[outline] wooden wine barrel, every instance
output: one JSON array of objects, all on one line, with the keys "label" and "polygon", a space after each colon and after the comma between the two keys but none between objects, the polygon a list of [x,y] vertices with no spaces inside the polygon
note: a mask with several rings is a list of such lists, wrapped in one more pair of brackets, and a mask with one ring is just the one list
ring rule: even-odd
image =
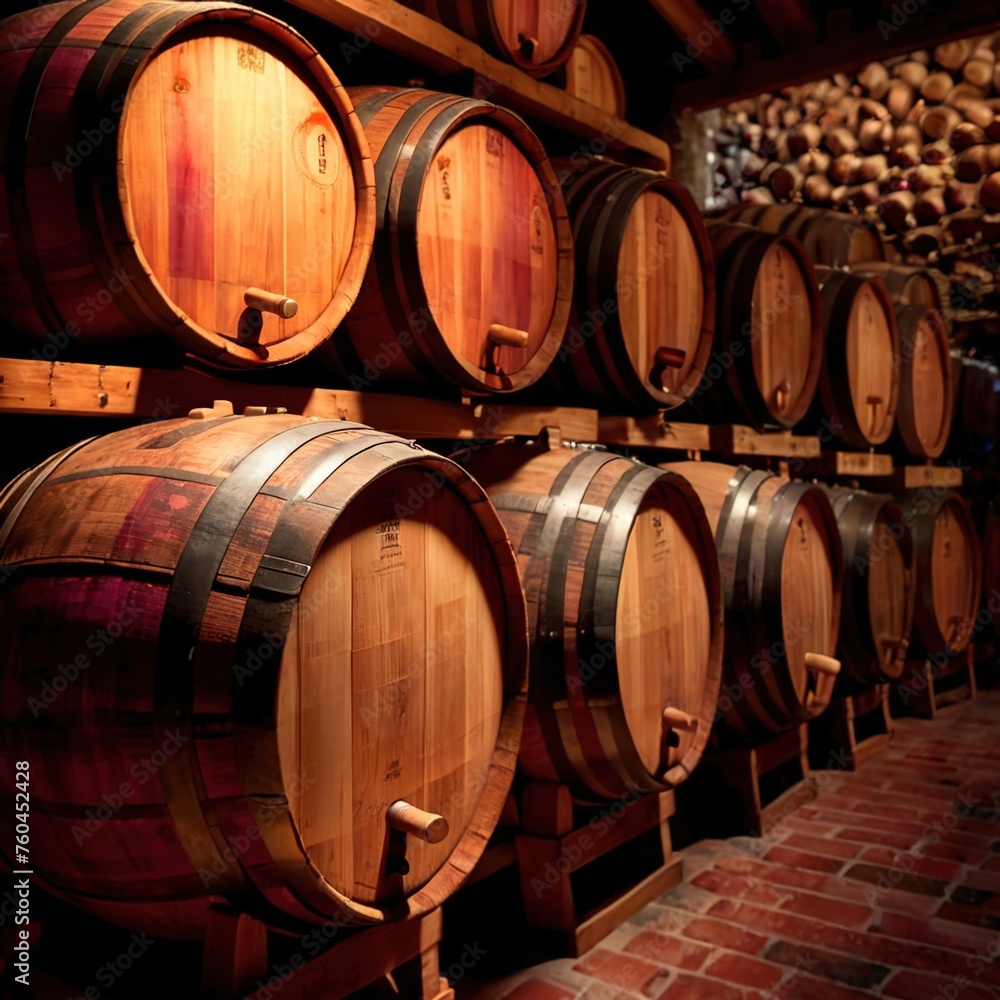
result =
[{"label": "wooden wine barrel", "polygon": [[953,349],[951,353],[953,383],[955,387],[953,420],[951,428],[950,451],[961,459],[984,463],[996,448],[1000,434],[1000,368],[993,362],[972,357]]},{"label": "wooden wine barrel", "polygon": [[[30,761],[33,878],[63,898],[105,919],[170,937],[200,938],[210,902],[222,898],[274,926],[337,919],[362,925],[403,918],[436,908],[473,867],[498,819],[511,781],[526,700],[527,626],[516,561],[501,523],[481,488],[456,464],[406,441],[357,424],[284,415],[229,417],[205,410],[205,418],[150,423],[76,445],[19,479],[0,499],[0,561],[13,568],[0,609],[2,689],[0,696],[0,800],[12,815],[16,760]],[[0,823],[0,856],[12,863],[12,825]],[[409,827],[400,802],[424,811]]]},{"label": "wooden wine barrel", "polygon": [[324,346],[319,358],[354,389],[397,389],[506,392],[528,387],[548,367],[560,344],[569,313],[573,278],[572,236],[564,202],[554,172],[536,136],[517,115],[487,102],[417,89],[359,88],[350,91],[372,145],[378,197],[375,249],[358,301],[345,323]]},{"label": "wooden wine barrel", "polygon": [[913,639],[919,641],[919,649],[931,653],[958,653],[965,649],[971,639],[982,590],[982,552],[977,532],[967,505],[960,495],[940,488],[925,487],[901,494],[897,499],[905,520],[912,532],[916,562],[917,584]]},{"label": "wooden wine barrel", "polygon": [[567,93],[585,102],[610,112],[620,119],[624,119],[626,111],[626,96],[624,82],[613,56],[600,39],[592,35],[581,35],[568,59],[559,74],[558,81]]},{"label": "wooden wine barrel", "polygon": [[747,223],[767,232],[781,233],[796,237],[803,245],[814,263],[833,267],[852,266],[857,263],[884,260],[887,256],[885,245],[876,227],[860,224],[853,215],[787,203],[763,206],[742,204],[726,210],[720,217],[728,221]]},{"label": "wooden wine barrel", "polygon": [[913,623],[916,582],[913,541],[901,509],[890,496],[851,489],[826,487],[837,521],[844,557],[844,587],[838,651],[845,681],[852,681],[856,687],[866,688],[898,678],[904,667]]},{"label": "wooden wine barrel", "polygon": [[896,418],[897,436],[903,447],[914,457],[921,460],[938,458],[942,453],[949,437],[953,415],[953,381],[947,331],[939,313],[923,306],[897,306],[896,315],[900,338],[899,365],[900,382]]},{"label": "wooden wine barrel", "polygon": [[793,238],[758,231],[751,226],[707,220],[715,260],[718,301],[714,358],[705,371],[705,401],[699,407],[761,429],[768,426],[791,427],[803,418],[812,404],[823,363],[823,334],[821,305],[815,271],[800,243]]},{"label": "wooden wine barrel", "polygon": [[580,33],[586,8],[586,0],[479,0],[473,3],[462,0],[401,0],[404,4],[437,20],[449,28],[480,44],[485,50],[516,66],[529,75],[543,77],[555,71],[570,57]]},{"label": "wooden wine barrel", "polygon": [[684,479],[604,451],[512,445],[480,449],[467,463],[502,516],[518,556],[528,604],[531,641],[530,699],[520,760],[523,771],[532,778],[569,784],[586,798],[614,799],[633,791],[661,791],[684,780],[698,762],[708,737],[720,684],[722,645],[718,563],[704,509]]},{"label": "wooden wine barrel", "polygon": [[557,356],[543,383],[548,395],[600,403],[604,409],[627,412],[679,406],[695,391],[710,357],[715,319],[714,263],[707,231],[691,196],[682,185],[654,172],[626,167],[607,159],[572,159],[556,161],[572,220],[576,257],[574,313]]},{"label": "wooden wine barrel", "polygon": [[826,355],[811,423],[834,428],[836,437],[849,447],[864,450],[886,441],[892,433],[900,388],[900,337],[891,298],[881,280],[837,269],[819,268],[826,340]]},{"label": "wooden wine barrel", "polygon": [[[327,338],[355,299],[368,263],[374,231],[375,192],[369,147],[346,93],[322,58],[300,35],[279,21],[247,7],[224,3],[144,3],[134,0],[56,3],[11,17],[0,26],[0,86],[8,97],[0,111],[0,161],[5,193],[0,199],[0,231],[13,237],[0,243],[0,321],[45,343],[37,354],[52,361],[71,345],[89,348],[160,332],[210,364],[251,368],[286,363],[306,354]],[[135,340],[136,356],[148,357],[148,341]]]},{"label": "wooden wine barrel", "polygon": [[886,288],[894,303],[902,305],[920,305],[939,310],[943,309],[942,286],[947,288],[947,279],[939,272],[926,268],[903,265],[895,262],[879,260],[855,263],[851,268],[852,272],[859,275],[878,278]]},{"label": "wooden wine barrel", "polygon": [[835,657],[840,620],[843,560],[836,519],[826,494],[816,485],[789,481],[771,473],[708,462],[679,462],[662,466],[685,477],[700,496],[714,532],[720,560],[725,617],[724,683],[718,711],[727,728],[740,739],[763,741],[821,713],[829,702],[839,665]]}]

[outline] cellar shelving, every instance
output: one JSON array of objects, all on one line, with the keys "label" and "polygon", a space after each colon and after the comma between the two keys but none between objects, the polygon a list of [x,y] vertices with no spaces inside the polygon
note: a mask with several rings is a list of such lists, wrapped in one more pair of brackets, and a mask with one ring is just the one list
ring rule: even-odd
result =
[{"label": "cellar shelving", "polygon": [[475,89],[475,96],[494,101],[545,124],[586,139],[595,140],[600,138],[616,151],[635,150],[652,160],[654,168],[669,172],[671,161],[670,147],[666,142],[619,119],[603,110],[571,96],[559,88],[533,78],[485,52],[480,46],[427,17],[392,0],[293,0],[294,4],[354,34],[360,48],[375,44],[411,59],[442,75],[476,74],[480,79]]}]

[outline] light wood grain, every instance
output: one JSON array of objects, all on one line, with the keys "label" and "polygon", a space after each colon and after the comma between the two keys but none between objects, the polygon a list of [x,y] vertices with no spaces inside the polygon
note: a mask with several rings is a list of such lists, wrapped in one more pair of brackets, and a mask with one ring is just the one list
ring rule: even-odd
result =
[{"label": "light wood grain", "polygon": [[609,50],[595,35],[581,35],[564,67],[561,79],[563,87],[567,93],[587,103],[613,113],[620,118],[624,118],[626,110],[626,93],[621,74]]}]

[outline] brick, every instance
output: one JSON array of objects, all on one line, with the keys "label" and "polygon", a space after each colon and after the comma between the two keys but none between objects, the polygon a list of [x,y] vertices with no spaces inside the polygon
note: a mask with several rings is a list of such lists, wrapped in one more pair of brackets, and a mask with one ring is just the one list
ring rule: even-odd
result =
[{"label": "brick", "polygon": [[785,968],[744,955],[725,953],[714,960],[705,971],[707,975],[737,984],[768,990],[776,988],[786,973]]},{"label": "brick", "polygon": [[674,937],[649,931],[645,931],[636,936],[623,950],[654,962],[665,963],[675,968],[697,972],[711,953],[711,949]]},{"label": "brick", "polygon": [[693,920],[684,930],[685,936],[719,947],[752,955],[758,954],[767,942],[769,938],[737,927],[732,924],[706,917]]},{"label": "brick", "polygon": [[504,1000],[573,1000],[574,993],[545,980],[534,978],[523,982],[505,996]]},{"label": "brick", "polygon": [[729,874],[715,869],[702,873],[694,879],[694,885],[729,898],[751,898],[760,905],[776,906],[784,899],[786,894],[777,890],[758,880]]},{"label": "brick", "polygon": [[981,947],[986,947],[996,939],[996,935],[987,929],[979,929],[942,919],[884,912],[880,916],[879,927],[872,930],[914,942],[921,942],[957,951],[972,952]]},{"label": "brick", "polygon": [[981,866],[983,870],[994,872],[1000,872],[1000,857],[995,857],[986,860]]},{"label": "brick", "polygon": [[905,851],[913,847],[918,839],[908,834],[901,834],[884,831],[873,832],[854,828],[846,828],[839,831],[837,836],[841,839],[851,842],[859,842],[865,844],[875,844],[894,848]]},{"label": "brick", "polygon": [[867,802],[858,802],[853,804],[853,811],[867,815],[906,821],[916,821],[919,816],[919,809],[908,807],[884,805],[877,805]]},{"label": "brick", "polygon": [[1000,915],[987,913],[976,907],[950,902],[945,902],[937,909],[937,915],[941,918],[978,927],[985,928],[1000,932]]},{"label": "brick", "polygon": [[963,885],[979,890],[995,893],[1000,893],[1000,872],[995,872],[972,868],[964,871],[958,880]]},{"label": "brick", "polygon": [[887,966],[842,955],[820,948],[805,946],[784,941],[777,941],[767,950],[764,957],[771,961],[792,966],[798,966],[813,976],[833,980],[864,989],[870,989],[884,980],[892,970]]},{"label": "brick", "polygon": [[599,948],[588,953],[582,961],[573,966],[573,970],[608,983],[620,989],[639,993],[646,984],[657,977],[660,971],[657,966],[630,955],[624,955]]},{"label": "brick", "polygon": [[681,973],[660,996],[659,1000],[744,1000],[745,993],[737,988],[721,982]]},{"label": "brick", "polygon": [[907,835],[917,839],[926,833],[926,824],[919,822],[911,822],[898,819],[884,818],[874,815],[860,815],[856,812],[848,811],[835,811],[823,809],[817,814],[822,821],[854,829],[876,830],[894,834]]},{"label": "brick", "polygon": [[843,866],[843,862],[837,859],[824,857],[790,848],[779,846],[772,847],[765,856],[765,859],[789,866],[831,873],[838,872]]},{"label": "brick", "polygon": [[960,987],[958,977],[943,977],[921,972],[902,970],[894,975],[883,987],[882,995],[887,997],[902,998],[902,1000],[931,1000],[939,996],[950,996],[948,992],[941,991],[949,986],[956,996],[961,995],[962,1000],[996,1000],[996,994],[991,990],[968,981]]},{"label": "brick", "polygon": [[797,833],[792,833],[783,840],[783,846],[799,848],[815,853],[845,860],[853,860],[863,848],[855,845],[837,840]]},{"label": "brick", "polygon": [[974,865],[979,865],[993,856],[988,850],[967,845],[960,842],[952,842],[951,838],[946,838],[941,842],[934,844],[926,844],[922,846],[924,856],[953,861],[959,864]]},{"label": "brick", "polygon": [[930,896],[944,896],[947,889],[948,883],[941,880],[905,872],[902,868],[885,869],[874,865],[860,863],[854,865],[844,873],[846,877],[878,886],[888,884],[895,890]]},{"label": "brick", "polygon": [[[914,853],[909,855],[908,866],[912,861],[912,872],[951,882],[963,871],[961,865],[933,858],[919,857]],[[894,867],[902,855],[894,849],[875,847],[866,849],[861,855],[859,860],[872,863],[884,867]]]},{"label": "brick", "polygon": [[819,896],[799,894],[784,903],[780,909],[793,913],[814,918],[846,927],[861,927],[867,924],[873,912],[870,907],[840,900],[830,899]]}]

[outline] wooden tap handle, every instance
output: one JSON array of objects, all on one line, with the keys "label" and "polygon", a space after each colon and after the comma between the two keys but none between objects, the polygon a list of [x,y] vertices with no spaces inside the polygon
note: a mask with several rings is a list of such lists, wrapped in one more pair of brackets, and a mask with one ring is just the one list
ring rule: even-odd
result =
[{"label": "wooden tap handle", "polygon": [[677,708],[668,707],[663,710],[662,720],[664,727],[684,732],[693,733],[697,731],[699,723],[698,718]]},{"label": "wooden tap handle", "polygon": [[791,394],[791,386],[787,379],[781,382],[775,389],[775,400],[779,411],[785,410],[790,402]]},{"label": "wooden tap handle", "polygon": [[402,800],[398,800],[389,806],[386,815],[386,823],[395,829],[419,838],[430,844],[440,843],[449,835],[449,822],[442,816],[422,810]]},{"label": "wooden tap handle", "polygon": [[804,660],[806,668],[818,674],[824,674],[833,677],[837,676],[841,668],[840,661],[832,657],[816,653],[810,652],[805,654]]},{"label": "wooden tap handle", "polygon": [[523,349],[527,347],[529,339],[529,332],[498,324],[492,324],[489,328],[487,335],[489,342],[495,345]]},{"label": "wooden tap handle", "polygon": [[666,368],[680,368],[684,365],[686,358],[686,353],[683,349],[661,346],[656,349],[648,380],[658,389],[662,389],[663,375]]},{"label": "wooden tap handle", "polygon": [[249,287],[244,294],[244,301],[247,306],[263,312],[270,312],[284,319],[289,319],[295,316],[298,310],[298,305],[295,300],[281,294],[273,293],[254,287]]},{"label": "wooden tap handle", "polygon": [[883,636],[879,639],[885,647],[894,651],[901,652],[905,652],[909,645],[909,640],[905,638],[894,638]]},{"label": "wooden tap handle", "polygon": [[233,416],[234,412],[233,404],[227,400],[214,400],[212,407],[202,407],[191,409],[187,416],[192,419],[215,419]]},{"label": "wooden tap handle", "polygon": [[538,41],[536,38],[519,34],[518,39],[521,55],[526,58],[533,60],[534,55],[538,48]]}]

